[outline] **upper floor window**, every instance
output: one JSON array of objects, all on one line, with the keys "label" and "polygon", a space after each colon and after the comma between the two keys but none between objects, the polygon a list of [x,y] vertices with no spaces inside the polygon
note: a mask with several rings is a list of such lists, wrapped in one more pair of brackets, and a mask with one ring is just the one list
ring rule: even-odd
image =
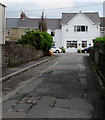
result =
[{"label": "upper floor window", "polygon": [[53,47],[55,47],[55,41],[53,41],[52,46]]},{"label": "upper floor window", "polygon": [[74,31],[79,32],[87,32],[88,30],[88,26],[74,26]]},{"label": "upper floor window", "polygon": [[51,35],[52,37],[55,36],[55,30],[51,30]]}]

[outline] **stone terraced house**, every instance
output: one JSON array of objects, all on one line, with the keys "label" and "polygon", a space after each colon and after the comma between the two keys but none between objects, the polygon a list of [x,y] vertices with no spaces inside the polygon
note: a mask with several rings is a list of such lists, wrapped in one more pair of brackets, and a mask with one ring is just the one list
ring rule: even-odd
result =
[{"label": "stone terraced house", "polygon": [[[60,19],[52,19],[48,18],[46,19],[47,27],[47,32],[53,35],[53,45],[55,45],[57,47],[61,47],[63,46],[66,50],[66,52],[76,52],[78,48],[79,49],[80,49],[94,45],[93,44],[93,42],[95,38],[100,36],[100,18],[98,12],[94,12],[84,13],[80,11],[79,13],[62,13],[62,18]],[[25,13],[21,13],[20,18],[7,18],[6,31],[6,37],[7,41],[9,39],[16,40],[20,38],[21,36],[21,35],[25,34],[28,29],[31,29],[38,30],[38,24],[40,19],[36,18],[28,18]]]}]

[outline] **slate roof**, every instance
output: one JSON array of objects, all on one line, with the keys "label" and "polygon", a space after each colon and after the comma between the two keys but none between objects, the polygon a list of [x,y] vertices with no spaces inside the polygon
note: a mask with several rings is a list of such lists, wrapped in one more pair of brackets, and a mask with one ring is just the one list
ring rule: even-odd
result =
[{"label": "slate roof", "polygon": [[[98,12],[91,12],[87,13],[82,13],[85,15],[96,24],[101,22],[100,21],[100,20]],[[79,13],[62,13],[62,19],[61,23],[66,23],[70,21],[74,16],[78,14]]]},{"label": "slate roof", "polygon": [[[23,27],[28,28],[38,28],[38,24],[40,20],[39,18],[27,18],[23,20],[19,18],[7,18],[6,23],[6,27],[9,28],[25,28]],[[62,19],[46,19],[47,27],[49,29],[53,29],[51,30],[56,29],[60,29],[61,27],[61,23],[63,24],[69,22],[74,16],[78,14],[79,13],[62,13]],[[101,22],[100,21],[100,20],[98,12],[95,12],[91,13],[82,13],[84,14],[96,24]]]},{"label": "slate roof", "polygon": [[61,23],[66,23],[70,21],[77,13],[62,13],[62,19]]},{"label": "slate roof", "polygon": [[[23,20],[19,18],[7,18],[6,23],[6,27],[9,28],[24,28],[22,27],[29,28],[37,28],[38,26],[38,22],[39,24],[40,19],[35,18],[37,19],[33,18],[35,19],[31,18],[27,18]],[[60,29],[61,19],[46,19],[47,28],[50,29]]]},{"label": "slate roof", "polygon": [[101,25],[99,26],[104,27],[105,27],[105,17],[100,17]]}]

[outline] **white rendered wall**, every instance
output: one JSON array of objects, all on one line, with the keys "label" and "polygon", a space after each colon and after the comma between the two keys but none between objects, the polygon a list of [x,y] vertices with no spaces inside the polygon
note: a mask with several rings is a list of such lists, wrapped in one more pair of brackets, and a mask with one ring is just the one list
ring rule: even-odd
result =
[{"label": "white rendered wall", "polygon": [[[89,44],[93,45],[92,39],[96,39],[95,38],[100,36],[100,32],[99,25],[94,25],[88,18],[81,14],[79,14],[79,15],[75,17],[70,21],[69,22],[67,26],[67,24],[63,25],[62,26],[62,34],[63,32],[62,36],[63,40],[62,38],[62,45],[66,48],[67,41],[77,41],[78,44],[77,44],[78,46],[77,49],[82,47],[81,46],[81,45],[80,46],[78,45],[79,43],[81,44],[82,40],[83,41],[87,41],[87,46],[88,48]],[[76,25],[83,25],[88,26],[88,31],[86,32],[75,32],[74,30],[74,26]],[[68,31],[65,30],[68,29]]]},{"label": "white rendered wall", "polygon": [[51,29],[49,29],[48,28],[47,33],[51,34]]},{"label": "white rendered wall", "polygon": [[54,41],[55,39],[55,46],[58,47],[62,47],[61,40],[62,42],[62,33],[61,29],[56,29],[55,32]]},{"label": "white rendered wall", "polygon": [[[62,47],[61,41],[62,39],[62,35],[61,31],[62,33],[61,29],[56,29],[55,32],[55,36],[54,34],[53,41],[55,42],[55,46],[58,47]],[[51,34],[51,29],[49,29],[48,28],[47,33]]]}]

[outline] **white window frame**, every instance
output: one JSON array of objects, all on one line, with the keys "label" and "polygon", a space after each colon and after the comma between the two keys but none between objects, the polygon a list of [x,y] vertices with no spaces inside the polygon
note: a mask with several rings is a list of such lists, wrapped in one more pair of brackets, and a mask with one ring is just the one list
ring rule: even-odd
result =
[{"label": "white window frame", "polygon": [[77,41],[75,40],[71,41],[67,41],[66,46],[68,48],[77,48]]},{"label": "white window frame", "polygon": [[84,40],[82,42],[82,48],[86,48],[87,46],[87,42],[88,41]]},{"label": "white window frame", "polygon": [[[74,32],[83,32],[88,32],[88,26],[84,25],[74,25]],[[85,27],[85,30],[83,31],[82,28],[83,27]]]}]

